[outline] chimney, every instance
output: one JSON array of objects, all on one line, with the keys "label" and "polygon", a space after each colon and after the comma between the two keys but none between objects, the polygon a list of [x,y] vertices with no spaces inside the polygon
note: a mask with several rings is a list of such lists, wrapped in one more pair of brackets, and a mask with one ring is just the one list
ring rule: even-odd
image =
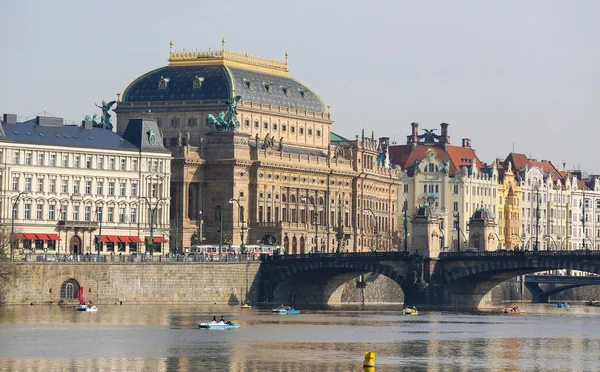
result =
[{"label": "chimney", "polygon": [[88,120],[83,120],[81,126],[85,129],[91,129],[93,128],[93,124],[92,121]]},{"label": "chimney", "polygon": [[411,146],[413,150],[416,148],[418,141],[418,128],[419,124],[417,122],[413,122],[411,123],[412,129],[412,137]]},{"label": "chimney", "polygon": [[463,138],[462,141],[462,147],[466,149],[471,149],[471,140],[468,138]]},{"label": "chimney", "polygon": [[16,124],[17,122],[17,115],[15,114],[4,114],[3,116],[3,120],[5,124]]},{"label": "chimney", "polygon": [[448,128],[449,124],[447,123],[442,123],[440,124],[441,130],[440,142],[441,142],[444,149],[446,149],[448,144],[450,143],[450,139],[448,135]]}]

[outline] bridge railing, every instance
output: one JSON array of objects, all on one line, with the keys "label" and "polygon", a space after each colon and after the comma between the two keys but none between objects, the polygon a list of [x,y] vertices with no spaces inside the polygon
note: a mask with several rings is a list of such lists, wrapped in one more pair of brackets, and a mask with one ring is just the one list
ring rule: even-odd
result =
[{"label": "bridge railing", "polygon": [[173,254],[152,256],[145,254],[123,256],[115,255],[67,255],[45,254],[37,255],[26,255],[16,262],[49,263],[112,263],[116,264],[149,263],[180,263],[203,262],[212,262],[219,263],[236,262],[257,261],[261,259],[257,256],[251,255],[234,255],[228,254],[216,255],[190,254],[186,255],[180,254]]},{"label": "bridge railing", "polygon": [[262,261],[294,260],[303,259],[310,259],[315,260],[339,258],[376,258],[380,259],[385,258],[393,259],[402,258],[409,258],[409,252],[363,252],[349,253],[345,252],[343,253],[318,253],[287,255],[274,255],[270,256],[264,255],[260,256]]},{"label": "bridge railing", "polygon": [[595,250],[577,251],[522,251],[501,250],[497,251],[473,252],[443,252],[439,254],[439,259],[450,258],[465,258],[488,257],[502,257],[506,256],[511,257],[549,257],[582,256],[600,256],[600,251]]}]

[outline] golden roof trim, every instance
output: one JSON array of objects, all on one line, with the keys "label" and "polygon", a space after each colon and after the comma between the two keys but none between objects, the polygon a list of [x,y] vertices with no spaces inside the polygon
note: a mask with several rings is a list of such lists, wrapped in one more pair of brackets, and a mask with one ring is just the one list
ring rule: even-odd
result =
[{"label": "golden roof trim", "polygon": [[270,70],[277,73],[288,73],[287,51],[285,61],[264,58],[250,55],[247,53],[241,53],[225,49],[224,42],[222,42],[222,50],[198,50],[188,51],[184,50],[175,52],[172,48],[172,42],[170,42],[169,61],[169,65],[204,65],[210,63],[215,63],[224,64],[227,62],[232,62],[239,64]]}]

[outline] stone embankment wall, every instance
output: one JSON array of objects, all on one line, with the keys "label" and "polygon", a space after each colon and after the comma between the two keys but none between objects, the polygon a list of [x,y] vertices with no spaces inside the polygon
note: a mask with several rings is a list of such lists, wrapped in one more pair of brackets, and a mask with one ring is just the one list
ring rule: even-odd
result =
[{"label": "stone embankment wall", "polygon": [[142,263],[138,264],[74,263],[65,264],[61,263],[44,264],[40,263],[13,264],[15,268],[15,277],[5,287],[7,304],[29,304],[58,303],[61,299],[60,294],[63,283],[70,278],[75,279],[85,290],[85,299],[101,304],[114,303],[132,304],[202,303],[233,304],[245,300],[247,289],[249,301],[254,301],[258,298],[259,272],[260,262],[241,262],[239,263],[214,263],[158,264]]}]

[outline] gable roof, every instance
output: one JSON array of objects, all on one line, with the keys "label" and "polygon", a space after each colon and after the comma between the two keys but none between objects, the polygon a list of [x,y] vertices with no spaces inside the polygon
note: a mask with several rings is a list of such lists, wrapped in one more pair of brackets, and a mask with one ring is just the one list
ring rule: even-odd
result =
[{"label": "gable roof", "polygon": [[449,162],[449,175],[454,176],[464,166],[470,167],[475,166],[481,172],[483,165],[476,155],[474,149],[466,148],[459,146],[447,146],[446,151],[442,146],[418,144],[413,150],[410,145],[389,145],[390,163],[400,166],[402,170],[407,170],[412,176],[412,167],[415,160],[421,161],[427,157],[428,150],[433,150],[437,159]]}]

